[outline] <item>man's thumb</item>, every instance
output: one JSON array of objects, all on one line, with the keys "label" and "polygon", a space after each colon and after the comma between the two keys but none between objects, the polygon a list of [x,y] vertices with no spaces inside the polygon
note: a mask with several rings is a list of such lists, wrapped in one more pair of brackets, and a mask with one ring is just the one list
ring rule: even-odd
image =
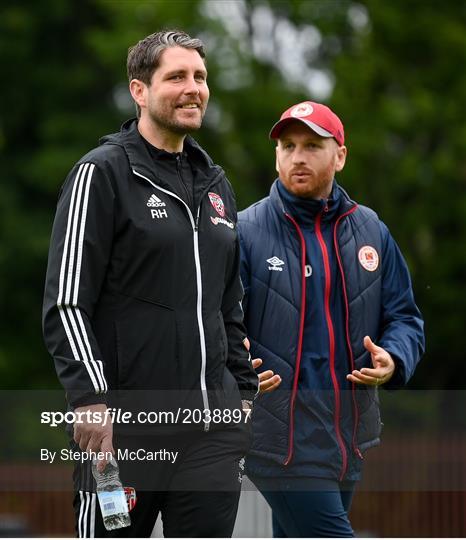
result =
[{"label": "man's thumb", "polygon": [[113,447],[112,441],[112,437],[109,435],[103,438],[101,442],[101,449],[100,447],[101,452],[110,452],[114,455],[115,455],[115,451]]},{"label": "man's thumb", "polygon": [[[104,453],[104,457],[108,455],[107,453],[111,453],[115,456],[115,451],[113,447],[112,440],[112,436],[105,436],[101,442],[100,452]],[[109,461],[109,459],[103,459],[98,461],[97,465],[97,469],[99,472],[103,472]]]},{"label": "man's thumb", "polygon": [[377,347],[373,342],[369,336],[365,336],[364,339],[363,344],[364,342],[364,346],[369,352],[373,353],[377,352]]}]

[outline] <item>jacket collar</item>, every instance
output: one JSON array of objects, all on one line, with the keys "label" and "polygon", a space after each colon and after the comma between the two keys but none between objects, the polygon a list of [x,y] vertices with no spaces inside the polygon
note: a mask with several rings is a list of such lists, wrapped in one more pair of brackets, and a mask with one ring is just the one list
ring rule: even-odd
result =
[{"label": "jacket collar", "polygon": [[[121,146],[124,150],[128,158],[132,170],[136,170],[139,173],[160,184],[165,184],[162,170],[157,167],[157,160],[151,155],[148,147],[137,128],[137,119],[133,118],[123,123],[120,132],[105,136],[100,139],[99,144],[113,144]],[[223,171],[220,167],[214,164],[208,155],[190,135],[185,138],[183,152],[186,153],[199,178],[194,180],[202,182],[211,180]]]},{"label": "jacket collar", "polygon": [[[271,186],[270,195],[270,199],[273,207],[283,220],[284,219],[289,225],[289,221],[285,216],[286,213],[292,213],[294,204],[290,206],[290,201],[287,201],[288,197],[282,197],[280,193],[279,184],[281,182],[278,177]],[[339,202],[331,216],[334,220],[335,219],[349,210],[356,204],[342,187],[337,184],[336,180],[333,181],[332,198]],[[315,212],[321,209],[323,204],[321,201],[315,201]],[[313,202],[307,201],[305,202],[310,202],[310,207],[313,207]],[[300,216],[292,216],[296,218]],[[290,196],[296,199],[296,197]]]}]

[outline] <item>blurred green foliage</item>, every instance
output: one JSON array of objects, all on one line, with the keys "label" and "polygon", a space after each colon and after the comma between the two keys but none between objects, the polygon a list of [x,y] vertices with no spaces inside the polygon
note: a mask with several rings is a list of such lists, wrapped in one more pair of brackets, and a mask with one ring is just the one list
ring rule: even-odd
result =
[{"label": "blurred green foliage", "polygon": [[[275,174],[274,146],[267,138],[268,130],[284,109],[303,99],[323,100],[335,109],[345,122],[349,158],[338,180],[356,200],[374,208],[390,228],[410,264],[417,300],[426,319],[427,353],[412,382],[413,387],[445,390],[464,387],[466,376],[466,340],[465,323],[466,289],[465,252],[466,230],[466,126],[464,108],[466,101],[466,4],[450,0],[440,3],[430,0],[354,1],[312,0],[199,0],[181,1],[29,0],[3,3],[0,21],[0,58],[3,84],[0,105],[0,147],[2,180],[0,186],[0,250],[2,322],[0,333],[0,387],[5,388],[58,388],[52,362],[42,343],[40,318],[48,244],[58,190],[72,164],[97,143],[100,136],[118,130],[121,122],[134,113],[127,91],[125,63],[128,46],[160,28],[180,28],[206,41],[211,99],[203,128],[195,137],[225,169],[236,190],[239,209],[266,195]],[[461,403],[448,398],[448,415],[436,421],[454,424],[463,416]],[[444,408],[436,393],[436,407]]]}]

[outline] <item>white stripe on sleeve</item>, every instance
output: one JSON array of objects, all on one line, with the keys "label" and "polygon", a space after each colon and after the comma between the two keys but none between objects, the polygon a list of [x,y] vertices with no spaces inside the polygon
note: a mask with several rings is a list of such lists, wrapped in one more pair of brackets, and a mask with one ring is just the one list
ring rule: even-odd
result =
[{"label": "white stripe on sleeve", "polygon": [[[59,278],[59,291],[57,303],[63,325],[75,360],[83,362],[87,370],[96,393],[102,393],[107,391],[107,384],[103,372],[102,362],[94,359],[86,329],[78,305],[78,298],[82,261],[84,237],[88,205],[91,180],[95,168],[94,164],[86,163],[79,166],[74,182],[70,203]],[[71,292],[73,288],[73,297],[71,300]]]}]

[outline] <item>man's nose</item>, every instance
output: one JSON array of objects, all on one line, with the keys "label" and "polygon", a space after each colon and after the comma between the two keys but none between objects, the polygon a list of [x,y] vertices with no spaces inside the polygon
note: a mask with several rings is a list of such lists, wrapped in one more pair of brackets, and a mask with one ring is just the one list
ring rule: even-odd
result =
[{"label": "man's nose", "polygon": [[199,86],[197,82],[194,77],[188,77],[186,83],[186,85],[184,91],[185,94],[196,95],[200,94],[199,93]]},{"label": "man's nose", "polygon": [[301,164],[305,162],[305,155],[303,150],[297,147],[296,147],[292,155],[292,160],[293,164]]}]

